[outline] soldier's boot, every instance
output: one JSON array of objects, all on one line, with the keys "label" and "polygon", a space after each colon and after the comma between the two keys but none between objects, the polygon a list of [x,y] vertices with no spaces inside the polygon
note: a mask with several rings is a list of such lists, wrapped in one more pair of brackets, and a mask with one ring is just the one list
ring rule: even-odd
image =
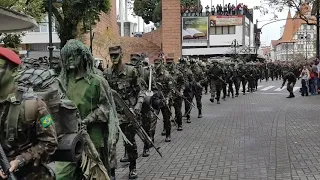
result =
[{"label": "soldier's boot", "polygon": [[211,97],[210,99],[210,103],[211,101],[213,104],[214,100],[214,97]]},{"label": "soldier's boot", "polygon": [[125,151],[124,155],[120,160],[120,162],[129,162],[129,158],[128,157],[126,148],[125,147]]},{"label": "soldier's boot", "polygon": [[286,98],[294,98],[295,97],[293,93],[289,93],[291,94]]},{"label": "soldier's boot", "polygon": [[129,170],[129,179],[135,179],[139,176],[137,176],[136,165],[136,160],[135,160],[131,162],[130,161]]},{"label": "soldier's boot", "polygon": [[178,125],[177,131],[182,131],[183,130],[182,125]]},{"label": "soldier's boot", "polygon": [[115,168],[111,168],[110,173],[110,180],[116,180],[115,173]]},{"label": "soldier's boot", "polygon": [[198,118],[202,118],[202,109],[198,109]]},{"label": "soldier's boot", "polygon": [[187,117],[187,123],[191,123],[190,116],[190,115],[185,116]]},{"label": "soldier's boot", "polygon": [[164,129],[161,134],[163,136],[167,135],[166,134],[166,133],[165,129]]},{"label": "soldier's boot", "polygon": [[150,155],[149,150],[149,148],[145,147],[144,148],[142,156],[144,157],[148,157]]},{"label": "soldier's boot", "polygon": [[171,136],[169,134],[167,137],[166,135],[165,142],[171,142]]}]

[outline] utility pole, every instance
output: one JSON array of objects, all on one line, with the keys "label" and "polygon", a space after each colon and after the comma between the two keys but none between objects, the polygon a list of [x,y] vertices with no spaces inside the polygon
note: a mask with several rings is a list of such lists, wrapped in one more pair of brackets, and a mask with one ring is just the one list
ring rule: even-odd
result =
[{"label": "utility pole", "polygon": [[53,49],[54,49],[52,41],[52,0],[48,0],[48,15],[49,31],[49,48],[48,46],[49,52],[49,60],[50,68],[52,68],[52,64],[51,61],[52,63],[53,53]]},{"label": "utility pole", "polygon": [[320,34],[319,25],[320,27],[319,19],[320,21],[319,17],[320,19],[319,15],[320,17],[319,8],[319,0],[316,0],[316,25],[317,23],[316,28],[317,28],[316,31],[316,58],[319,59],[319,55],[320,47],[319,48],[320,43],[319,38],[320,40],[320,36],[319,32]]}]

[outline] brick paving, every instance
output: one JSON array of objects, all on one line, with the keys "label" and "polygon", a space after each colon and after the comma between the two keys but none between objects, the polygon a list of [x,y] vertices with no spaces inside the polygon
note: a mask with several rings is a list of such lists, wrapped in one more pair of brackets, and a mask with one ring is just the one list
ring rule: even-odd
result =
[{"label": "brick paving", "polygon": [[[320,179],[320,119],[318,113],[320,109],[320,97],[315,96],[301,97],[297,94],[296,99],[285,99],[286,95],[276,95],[253,93],[233,99],[228,99],[219,105],[210,103],[208,94],[203,96],[203,118],[198,120],[196,110],[192,110],[192,123],[188,124],[184,122],[183,131],[178,133],[173,125],[172,142],[166,144],[161,134],[162,121],[158,123],[156,142],[164,156],[162,159],[154,150],[151,150],[151,156],[146,158],[141,157],[143,146],[141,142],[137,137],[139,155],[137,167],[139,179],[150,180],[186,180],[190,179],[195,180],[205,179],[212,180],[231,180],[241,179],[245,180],[284,179],[305,180]],[[128,179],[128,164],[118,163],[117,179]],[[123,145],[120,141],[118,154],[119,158],[123,155]],[[281,82],[267,82],[278,86]]]}]

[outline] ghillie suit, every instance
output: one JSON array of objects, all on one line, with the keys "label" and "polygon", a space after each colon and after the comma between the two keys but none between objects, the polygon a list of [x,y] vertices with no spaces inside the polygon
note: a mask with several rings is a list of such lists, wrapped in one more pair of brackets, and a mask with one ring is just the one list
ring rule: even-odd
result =
[{"label": "ghillie suit", "polygon": [[[114,102],[108,82],[94,70],[94,60],[88,48],[81,42],[77,40],[69,40],[67,44],[61,50],[62,67],[59,79],[63,93],[71,100],[75,103],[79,110],[83,126],[84,124],[88,131],[84,133],[84,138],[89,140],[82,156],[81,168],[84,178],[87,179],[104,180],[109,179],[108,172],[113,163],[116,163],[115,150],[116,152],[116,144],[119,138],[119,125]],[[74,178],[73,175],[77,167],[71,167],[72,165],[61,164],[57,166],[56,162],[57,176],[58,180]],[[81,71],[81,78],[76,79],[69,74],[75,71]]]}]

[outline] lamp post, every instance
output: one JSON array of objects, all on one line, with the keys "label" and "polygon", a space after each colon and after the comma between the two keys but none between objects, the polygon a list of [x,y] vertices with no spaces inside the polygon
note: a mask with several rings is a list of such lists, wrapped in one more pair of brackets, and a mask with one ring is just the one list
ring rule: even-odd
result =
[{"label": "lamp post", "polygon": [[234,58],[236,61],[237,48],[239,45],[238,41],[236,40],[238,39],[234,39],[231,44],[231,47],[234,47]]},{"label": "lamp post", "polygon": [[53,53],[53,48],[54,50],[52,39],[52,15],[53,17],[52,8],[54,2],[54,5],[58,7],[62,5],[63,1],[64,0],[48,0],[48,15],[49,37],[49,48],[48,46],[49,52],[49,58],[50,68],[52,68],[52,64],[51,61],[52,63]]}]

